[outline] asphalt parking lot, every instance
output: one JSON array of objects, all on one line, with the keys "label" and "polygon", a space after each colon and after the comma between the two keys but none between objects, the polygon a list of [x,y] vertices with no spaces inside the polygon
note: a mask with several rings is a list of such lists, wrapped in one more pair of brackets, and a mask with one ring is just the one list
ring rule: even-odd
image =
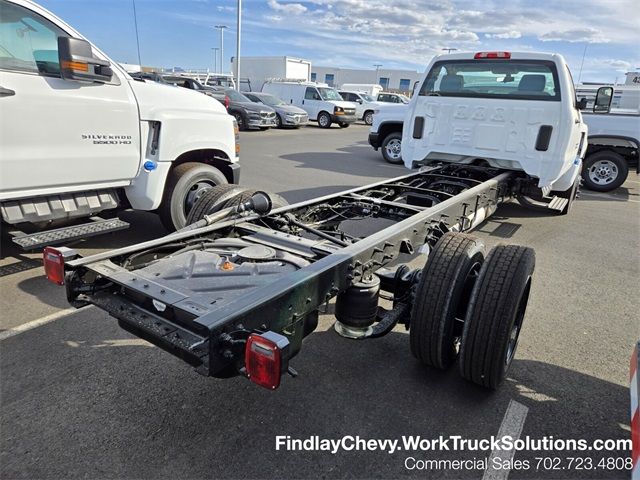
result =
[{"label": "asphalt parking lot", "polygon": [[[507,381],[496,392],[487,392],[463,381],[456,371],[440,372],[420,366],[410,354],[407,333],[399,328],[386,337],[366,342],[347,341],[332,332],[332,315],[323,315],[319,329],[306,340],[302,353],[291,362],[301,376],[287,379],[277,392],[268,392],[241,378],[223,381],[201,377],[177,359],[119,329],[115,321],[94,307],[68,313],[63,290],[45,282],[36,254],[19,254],[3,234],[0,285],[0,330],[9,331],[43,318],[42,325],[0,340],[1,478],[396,478],[400,477],[481,478],[484,470],[415,471],[404,468],[409,452],[292,452],[275,449],[275,436],[339,438],[346,435],[385,439],[411,435],[433,438],[444,434],[483,439],[498,434],[511,401],[521,406],[522,436],[573,439],[625,439],[629,437],[628,367],[631,351],[640,334],[638,285],[640,236],[640,183],[633,173],[623,187],[609,194],[583,192],[570,216],[559,217],[530,212],[514,204],[505,205],[475,232],[489,245],[504,241],[535,247],[537,264],[531,300],[518,351]],[[279,193],[292,202],[403,174],[404,168],[387,164],[367,145],[367,127],[356,124],[345,130],[308,127],[300,131],[247,132],[242,134],[242,184]],[[156,237],[165,231],[153,214],[124,213],[133,226],[130,230],[89,240],[76,246],[83,255]],[[510,478],[628,478],[628,471],[566,468],[560,469],[512,469]],[[515,458],[535,462],[535,457],[627,457],[629,452],[527,452],[517,452]],[[488,457],[489,452],[412,452],[415,458],[462,459]]]}]

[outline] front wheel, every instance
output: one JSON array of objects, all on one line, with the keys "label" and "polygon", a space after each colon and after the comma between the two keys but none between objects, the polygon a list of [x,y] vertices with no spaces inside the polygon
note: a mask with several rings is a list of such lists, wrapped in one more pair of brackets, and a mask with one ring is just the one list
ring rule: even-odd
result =
[{"label": "front wheel", "polygon": [[238,127],[240,131],[243,131],[247,129],[247,125],[244,116],[239,112],[234,112],[233,115],[237,123]]},{"label": "front wheel", "polygon": [[216,186],[228,183],[226,177],[216,168],[203,163],[187,162],[176,166],[171,170],[167,178],[163,199],[158,211],[161,221],[167,230],[172,231],[182,228],[186,225],[186,218],[193,206],[206,191]]},{"label": "front wheel", "polygon": [[624,157],[612,151],[607,150],[597,152],[590,155],[585,159],[582,172],[582,177],[584,181],[584,186],[589,189],[594,191],[605,192],[616,189],[624,183],[628,175],[628,164]]},{"label": "front wheel", "polygon": [[373,121],[373,112],[371,111],[366,111],[363,118],[365,124],[370,125],[372,125]]},{"label": "front wheel", "polygon": [[395,132],[386,136],[382,143],[381,148],[383,158],[389,163],[394,164],[402,164],[401,147],[402,134],[399,132]]},{"label": "front wheel", "polygon": [[279,128],[283,128],[283,122],[281,117],[280,114],[276,114],[276,127]]},{"label": "front wheel", "polygon": [[332,121],[330,115],[326,112],[321,112],[318,116],[318,123],[321,128],[327,128],[331,127]]}]

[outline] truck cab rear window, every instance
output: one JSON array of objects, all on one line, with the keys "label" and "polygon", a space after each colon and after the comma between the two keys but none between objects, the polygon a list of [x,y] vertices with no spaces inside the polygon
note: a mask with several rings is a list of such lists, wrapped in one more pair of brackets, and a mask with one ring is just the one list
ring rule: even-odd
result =
[{"label": "truck cab rear window", "polygon": [[554,101],[560,101],[559,83],[556,68],[553,62],[539,61],[512,61],[498,60],[494,61],[478,60],[449,60],[435,63],[429,73],[418,95],[424,96],[433,95],[448,96],[515,99]]}]

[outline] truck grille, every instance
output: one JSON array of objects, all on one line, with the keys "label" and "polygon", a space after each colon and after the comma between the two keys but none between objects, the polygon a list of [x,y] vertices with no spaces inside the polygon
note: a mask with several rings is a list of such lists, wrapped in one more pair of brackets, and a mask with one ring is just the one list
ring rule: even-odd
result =
[{"label": "truck grille", "polygon": [[355,109],[351,108],[345,108],[344,111],[345,115],[355,115]]}]

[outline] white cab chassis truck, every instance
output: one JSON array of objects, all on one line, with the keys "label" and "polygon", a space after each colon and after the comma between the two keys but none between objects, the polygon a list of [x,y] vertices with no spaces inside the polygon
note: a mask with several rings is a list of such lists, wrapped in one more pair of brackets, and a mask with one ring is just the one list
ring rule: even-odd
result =
[{"label": "white cab chassis truck", "polygon": [[410,104],[405,119],[402,140],[402,159],[408,168],[440,162],[486,166],[523,172],[523,201],[533,197],[537,202],[551,201],[556,196],[566,199],[573,198],[572,190],[576,189],[587,144],[587,126],[583,121],[569,69],[562,55],[543,53],[480,52],[441,55],[433,58]]},{"label": "white cab chassis truck", "polygon": [[[167,229],[183,228],[190,208],[203,192],[216,185],[237,182],[239,175],[237,132],[232,118],[218,101],[185,89],[133,80],[123,69],[56,16],[29,0],[0,0],[0,214],[4,229],[37,231],[30,236],[14,230],[14,241],[24,248],[30,249],[124,228],[129,225],[118,218],[103,219],[96,214],[112,214],[123,208],[157,211]],[[68,225],[83,218],[92,220],[82,225]]]},{"label": "white cab chassis truck", "polygon": [[[500,63],[493,64],[490,57],[441,57],[435,61],[467,59],[500,74],[500,83],[523,82],[527,93],[515,91],[513,100],[483,96],[474,99],[474,109],[484,108],[470,116],[465,107],[455,116],[447,110],[470,101],[468,97],[446,95],[447,89],[471,79],[437,79],[432,104],[415,101],[405,122],[413,140],[419,140],[434,115],[450,120],[453,132],[435,137],[440,160],[398,177],[289,205],[282,198],[235,186],[216,186],[203,193],[190,212],[186,227],[165,237],[83,258],[70,248],[46,248],[43,255],[47,279],[65,287],[67,298],[76,308],[91,303],[116,318],[121,327],[187,362],[203,375],[220,378],[240,375],[267,389],[278,389],[285,374],[298,375],[290,363],[302,350],[305,338],[317,328],[319,308],[335,298],[335,333],[348,339],[359,339],[352,349],[365,349],[364,341],[374,341],[404,324],[411,354],[421,363],[444,370],[457,363],[462,378],[488,388],[497,388],[513,362],[533,280],[536,255],[530,247],[498,244],[487,253],[480,239],[468,234],[505,203],[533,186],[557,188],[567,195],[540,198],[549,211],[567,213],[576,193],[581,147],[567,138],[573,126],[582,134],[584,127],[573,103],[571,83],[558,78],[569,73],[560,57],[542,56],[544,64],[508,61],[500,51]],[[562,99],[558,110],[540,120],[529,91],[540,89],[540,65],[546,66]],[[473,126],[488,124],[478,132],[504,137],[504,145],[495,139],[473,141]],[[423,268],[401,263],[403,253],[413,257],[426,253]],[[479,162],[473,148],[490,146],[495,158],[483,156]],[[476,79],[479,87],[499,81],[490,75]],[[447,64],[446,75],[459,76],[465,70]],[[413,157],[421,160],[430,154],[427,147]],[[385,307],[378,304],[381,297],[394,300]],[[553,151],[549,158],[535,152]],[[420,142],[414,142],[412,152],[417,152]],[[512,148],[521,154],[509,158]],[[506,140],[514,134],[515,146]],[[524,112],[510,110],[518,104]]]}]

